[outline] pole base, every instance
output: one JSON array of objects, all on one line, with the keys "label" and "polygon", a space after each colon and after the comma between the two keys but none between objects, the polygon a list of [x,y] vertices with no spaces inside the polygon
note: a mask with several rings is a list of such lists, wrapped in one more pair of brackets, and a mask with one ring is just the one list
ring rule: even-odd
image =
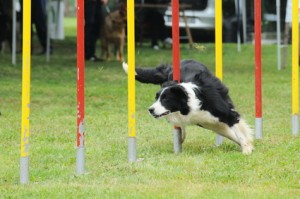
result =
[{"label": "pole base", "polygon": [[216,146],[218,146],[222,145],[224,138],[224,137],[218,134],[217,133],[216,140]]},{"label": "pole base", "polygon": [[175,127],[174,130],[174,153],[176,153],[177,154],[182,152],[182,142],[181,144],[182,136],[182,132],[181,128],[177,127]]},{"label": "pole base", "polygon": [[262,118],[256,118],[255,121],[255,133],[256,139],[262,139]]},{"label": "pole base", "polygon": [[297,135],[298,134],[299,126],[299,119],[298,115],[292,115],[292,135]]},{"label": "pole base", "polygon": [[21,184],[25,184],[29,183],[29,157],[27,156],[25,157],[21,157],[20,160],[20,182]]},{"label": "pole base", "polygon": [[137,158],[136,157],[136,137],[128,137],[128,161],[131,162],[136,162]]},{"label": "pole base", "polygon": [[78,175],[80,175],[84,174],[85,170],[85,147],[83,146],[84,147],[79,147],[77,148],[76,161],[76,171]]}]

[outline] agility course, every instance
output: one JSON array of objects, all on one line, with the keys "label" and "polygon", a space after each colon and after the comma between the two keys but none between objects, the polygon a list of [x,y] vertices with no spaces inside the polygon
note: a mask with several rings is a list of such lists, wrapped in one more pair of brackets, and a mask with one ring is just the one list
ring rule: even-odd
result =
[{"label": "agility course", "polygon": [[[254,22],[255,42],[255,137],[258,139],[262,139],[263,124],[262,115],[262,85],[261,40],[261,7],[262,5],[260,0],[254,2],[254,12],[255,18]],[[298,40],[298,28],[296,28],[298,23],[298,12],[296,11],[298,3],[297,1],[293,1],[293,20],[293,32],[292,36],[293,46],[293,56],[292,87],[292,134],[296,135],[299,129],[298,120],[298,109],[299,100],[297,90],[298,92],[299,77],[297,63],[298,65],[298,46],[297,48]],[[134,73],[135,61],[130,59],[135,59],[135,45],[129,45],[135,43],[131,41],[134,37],[134,16],[128,14],[129,23],[128,27],[131,34],[128,37],[128,56],[131,64],[128,77],[128,101],[129,105],[128,114],[129,137],[136,137],[135,128],[135,105],[131,104],[135,102],[135,98]],[[215,72],[217,77],[221,80],[223,79],[223,72],[222,29],[222,1],[216,1],[215,4],[215,48]],[[174,69],[173,79],[180,83],[180,58],[179,35],[179,2],[175,0],[172,3],[172,11],[173,15],[172,20],[173,54],[173,71]],[[174,129],[174,152],[177,153],[181,152],[182,148],[179,140],[181,135],[180,128],[176,127]],[[129,161],[136,160],[136,149],[131,149],[136,147],[136,142],[129,141]],[[216,141],[217,146],[221,145],[223,141],[223,137],[217,134]],[[133,3],[128,5],[128,10],[133,10],[131,13],[134,13],[134,4]],[[279,56],[279,51],[276,56]],[[280,63],[280,58],[277,62]],[[133,153],[134,158],[131,157]],[[135,133],[131,133],[132,130]]]},{"label": "agility course", "polygon": [[[256,149],[250,157],[245,157],[240,154],[238,147],[224,139],[222,145],[214,147],[213,133],[205,133],[199,128],[191,128],[181,154],[175,156],[172,149],[173,141],[172,126],[164,121],[156,121],[147,114],[147,108],[153,101],[157,87],[135,83],[134,113],[134,133],[128,136],[138,138],[137,149],[132,162],[139,158],[144,158],[140,163],[128,164],[126,158],[129,152],[127,136],[128,117],[127,104],[133,103],[127,97],[128,83],[119,63],[86,63],[84,77],[85,108],[84,123],[87,127],[81,130],[77,123],[78,115],[77,87],[78,73],[75,55],[68,49],[80,44],[73,37],[72,44],[68,46],[61,43],[56,44],[58,53],[52,56],[53,65],[44,64],[44,58],[32,57],[28,63],[32,70],[25,67],[23,74],[19,63],[16,68],[10,65],[10,56],[1,55],[0,64],[2,71],[0,75],[0,84],[5,86],[1,88],[0,107],[0,129],[2,154],[0,158],[2,163],[0,176],[1,192],[8,197],[66,197],[73,194],[75,198],[84,196],[95,197],[142,197],[146,195],[150,197],[160,196],[165,198],[172,197],[231,197],[253,198],[257,197],[284,198],[294,198],[299,195],[298,154],[299,139],[295,135],[299,133],[291,124],[291,112],[297,116],[297,98],[291,104],[291,96],[297,96],[297,76],[290,65],[291,61],[296,62],[294,56],[288,55],[288,68],[279,72],[273,67],[276,63],[276,46],[262,46],[263,92],[264,123],[262,139],[255,141]],[[237,107],[253,127],[255,119],[254,58],[254,45],[242,45],[241,55],[236,53],[236,44],[222,44],[222,63],[224,71],[223,81],[229,88]],[[20,187],[19,165],[16,160],[20,153],[19,147],[20,129],[20,85],[24,87],[23,96],[30,96],[26,107],[27,115],[22,113],[22,119],[31,123],[26,139],[20,141],[30,141],[29,152],[26,157],[30,157],[30,176],[23,175],[24,184],[30,178],[30,184]],[[171,50],[167,49],[155,54],[151,49],[136,47],[135,63],[154,66],[164,61],[172,62]],[[206,44],[206,52],[181,48],[180,57],[199,60],[209,66],[213,72],[216,65],[215,44]],[[79,132],[87,132],[85,154],[86,161],[82,165],[84,176],[78,172],[76,155],[77,145],[77,136]],[[27,84],[21,84],[21,74],[30,79],[23,79]],[[295,80],[293,88],[291,72]],[[22,142],[28,146],[29,142]],[[30,53],[26,57],[30,59]]]}]

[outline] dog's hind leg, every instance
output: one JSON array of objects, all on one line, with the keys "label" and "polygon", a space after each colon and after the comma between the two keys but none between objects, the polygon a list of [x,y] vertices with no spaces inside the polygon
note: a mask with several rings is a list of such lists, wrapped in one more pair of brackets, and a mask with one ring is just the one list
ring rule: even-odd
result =
[{"label": "dog's hind leg", "polygon": [[226,127],[224,128],[221,129],[223,130],[218,129],[220,130],[215,130],[216,133],[229,139],[240,145],[240,140],[236,135],[236,134],[233,130],[233,129],[226,125]]},{"label": "dog's hind leg", "polygon": [[[123,63],[124,59],[123,54],[124,42],[122,41],[120,41],[120,44],[118,50],[119,48],[119,61],[122,61]],[[122,37],[121,40],[124,40]]]},{"label": "dog's hind leg", "polygon": [[105,59],[105,55],[107,50],[106,45],[107,47],[107,43],[102,37],[101,42],[101,49],[100,58],[104,60]]},{"label": "dog's hind leg", "polygon": [[123,61],[123,56],[121,50],[121,45],[117,44],[115,46],[115,52],[116,60],[119,61]]},{"label": "dog's hind leg", "polygon": [[247,155],[251,154],[254,148],[253,145],[253,132],[249,126],[247,125],[245,121],[241,119],[238,123],[233,126],[232,129],[236,135],[236,136],[239,140],[239,143],[242,149],[242,153],[246,155]]},{"label": "dog's hind leg", "polygon": [[252,131],[250,127],[246,124],[244,120],[241,119],[239,122],[230,127],[226,124],[224,124],[224,123],[218,126],[218,128],[212,129],[210,130],[213,130],[219,134],[233,141],[239,145],[240,145],[242,149],[242,153],[246,155],[251,154],[251,153],[253,149],[253,140]]}]

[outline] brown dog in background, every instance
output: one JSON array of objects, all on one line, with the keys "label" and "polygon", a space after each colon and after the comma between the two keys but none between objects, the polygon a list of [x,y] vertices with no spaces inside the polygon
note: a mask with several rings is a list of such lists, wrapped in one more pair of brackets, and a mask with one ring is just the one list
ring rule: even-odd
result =
[{"label": "brown dog in background", "polygon": [[[110,46],[113,45],[114,47],[114,53],[116,57],[116,60],[121,61],[123,61],[123,52],[125,35],[126,17],[126,4],[122,3],[119,9],[115,11],[111,12],[108,13],[104,20],[104,24],[101,31],[101,56],[99,56],[103,59],[106,59],[108,62],[110,59]],[[106,58],[105,56],[106,53]]]}]

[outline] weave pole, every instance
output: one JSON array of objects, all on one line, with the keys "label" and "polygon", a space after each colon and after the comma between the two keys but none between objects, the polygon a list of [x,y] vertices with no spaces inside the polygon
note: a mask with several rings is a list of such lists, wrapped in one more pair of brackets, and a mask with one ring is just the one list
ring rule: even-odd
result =
[{"label": "weave pole", "polygon": [[237,51],[240,52],[241,50],[241,44],[240,29],[240,13],[241,15],[240,6],[240,0],[236,0],[236,5],[237,21]]},{"label": "weave pole", "polygon": [[29,183],[29,147],[30,125],[29,121],[30,111],[30,84],[31,62],[31,0],[26,0],[28,1],[23,1],[23,35],[22,50],[23,54],[22,55],[22,107],[21,142],[21,147],[20,168],[20,183],[25,184]]},{"label": "weave pole", "polygon": [[281,70],[281,46],[282,48],[281,43],[281,33],[280,16],[280,0],[276,0],[276,29],[277,35],[276,33],[277,39],[277,69],[280,70]]},{"label": "weave pole", "polygon": [[298,66],[299,57],[298,50],[299,52],[298,44],[299,44],[298,15],[298,0],[293,0],[292,3],[292,134],[297,136],[299,127],[298,121],[299,115],[299,64]]},{"label": "weave pole", "polygon": [[[216,0],[215,3],[215,46],[216,44],[215,51],[215,65],[216,75],[222,82],[223,74],[223,67],[222,62],[223,64],[222,47],[222,0]],[[223,137],[221,135],[217,134],[216,139],[216,144],[217,146],[221,145],[223,141]]]},{"label": "weave pole", "polygon": [[76,170],[77,174],[83,174],[85,170],[85,149],[84,140],[85,136],[84,121],[84,105],[85,101],[84,96],[84,74],[85,70],[84,49],[84,0],[77,0],[77,141],[76,164]]},{"label": "weave pole", "polygon": [[[173,80],[178,82],[179,84],[180,82],[180,56],[179,27],[179,0],[172,0],[172,38],[173,42],[172,45],[173,65]],[[175,126],[174,129],[174,153],[180,153],[182,150],[182,131],[180,127]]]},{"label": "weave pole", "polygon": [[127,26],[128,38],[127,36],[128,42],[128,161],[131,162],[135,162],[137,158],[136,157],[136,125],[135,127],[136,121],[135,100],[135,32],[134,15],[135,17],[134,4],[134,0],[128,0],[127,3]]},{"label": "weave pole", "polygon": [[16,36],[17,38],[16,31],[17,22],[16,9],[16,0],[12,0],[12,64],[15,65],[16,63]]},{"label": "weave pole", "polygon": [[254,3],[254,10],[255,18],[254,22],[255,28],[254,26],[255,32],[255,95],[256,113],[255,126],[256,138],[261,140],[262,136],[262,76],[261,55],[261,0],[255,0]]}]

